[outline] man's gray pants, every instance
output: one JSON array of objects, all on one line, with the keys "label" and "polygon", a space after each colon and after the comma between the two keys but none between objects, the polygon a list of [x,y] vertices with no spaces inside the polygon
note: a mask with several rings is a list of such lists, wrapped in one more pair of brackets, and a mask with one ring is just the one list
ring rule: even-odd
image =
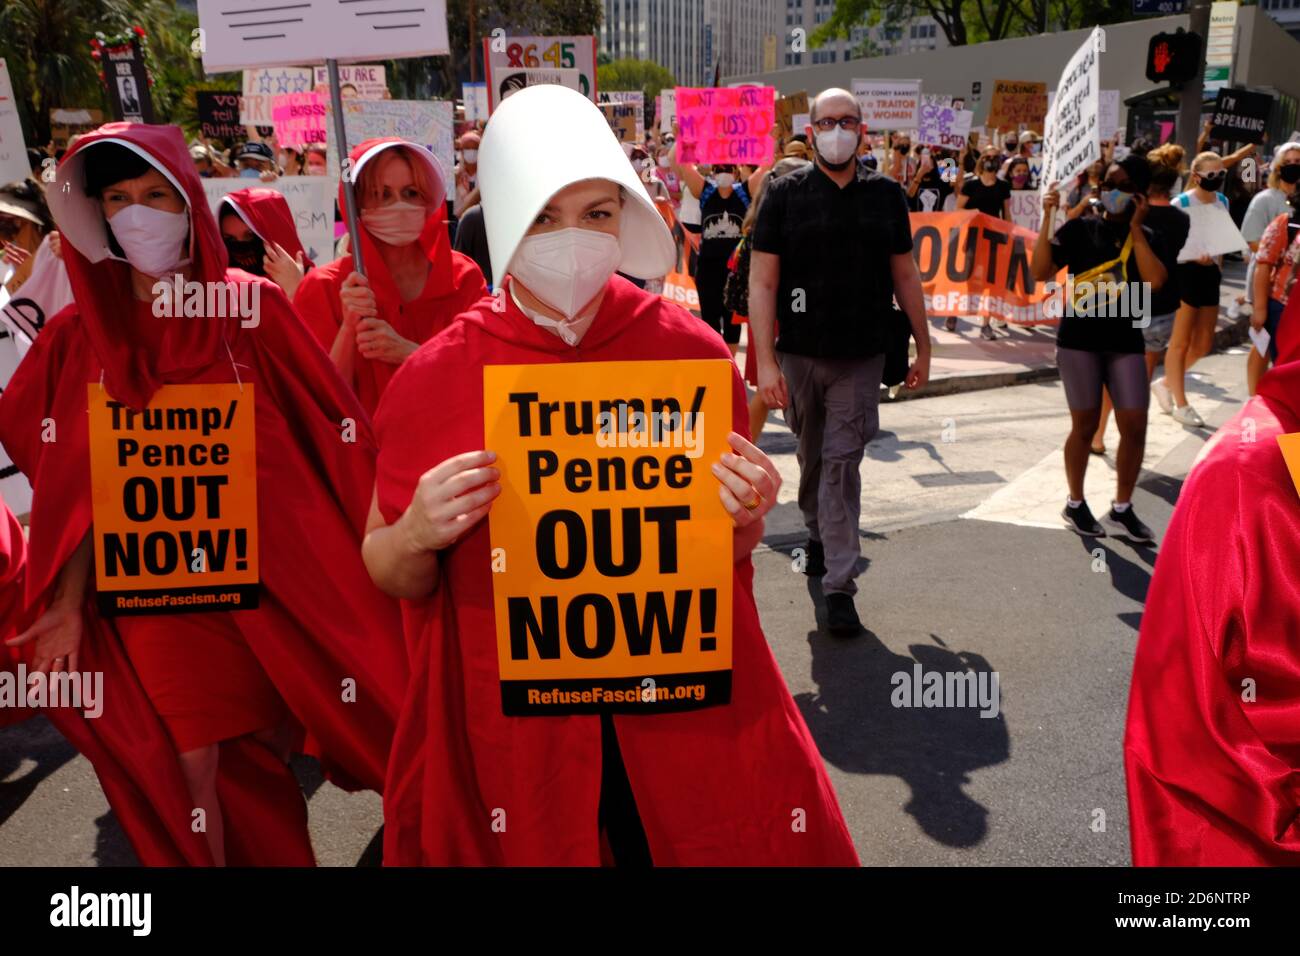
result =
[{"label": "man's gray pants", "polygon": [[784,418],[797,439],[797,458],[800,468],[798,502],[812,540],[822,542],[827,570],[822,582],[823,593],[856,593],[857,563],[861,555],[859,528],[861,505],[860,466],[866,445],[879,429],[879,395],[885,355],[852,359],[820,358],[784,353],[777,353],[790,398]]}]

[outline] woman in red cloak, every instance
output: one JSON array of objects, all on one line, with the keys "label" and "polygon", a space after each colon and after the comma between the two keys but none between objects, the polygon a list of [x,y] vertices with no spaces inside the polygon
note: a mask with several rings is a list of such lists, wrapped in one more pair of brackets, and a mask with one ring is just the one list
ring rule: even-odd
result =
[{"label": "woman in red cloak", "polygon": [[288,202],[280,192],[265,188],[245,188],[223,196],[218,208],[218,221],[231,266],[273,280],[292,301],[306,271],[312,268],[298,234]]},{"label": "woman in red cloak", "polygon": [[[21,651],[4,645],[21,630],[28,624],[24,613],[25,599],[23,590],[26,546],[22,527],[0,497],[0,671],[17,676],[16,665],[21,661]],[[0,728],[18,722],[31,715],[26,706],[0,707]]]},{"label": "woman in red cloak", "polygon": [[[819,754],[765,642],[753,598],[751,553],[781,482],[770,460],[744,438],[748,415],[743,386],[732,365],[732,452],[713,465],[722,504],[734,522],[733,558],[733,690],[729,704],[675,713],[521,717],[503,716],[498,674],[489,531],[482,519],[501,489],[484,437],[483,376],[485,365],[731,358],[724,342],[684,310],[614,274],[653,278],[667,273],[675,258],[673,239],[600,113],[588,99],[559,86],[540,86],[517,92],[496,111],[483,136],[479,180],[492,261],[511,274],[500,303],[485,299],[421,349],[395,376],[375,417],[381,451],[364,555],[376,583],[403,600],[413,681],[395,739],[385,795],[385,863],[396,865],[736,865],[740,864],[857,865],[857,857]],[[540,162],[527,144],[545,141],[556,128],[565,130],[564,144]]]},{"label": "woman in red cloak", "polygon": [[[373,414],[383,391],[400,364],[421,345],[487,293],[482,274],[472,259],[451,249],[444,217],[446,186],[440,167],[429,151],[396,138],[366,140],[350,153],[361,221],[358,233],[366,276],[357,273],[350,254],[312,271],[303,279],[294,298],[295,307],[369,414]],[[347,210],[340,183],[339,209]]]},{"label": "woman in red cloak", "polygon": [[1164,540],[1149,589],[1136,654],[1125,737],[1125,755],[1133,862],[1140,866],[1300,865],[1300,576],[1300,448],[1293,451],[1289,471],[1277,439],[1300,431],[1300,297],[1292,297],[1278,330],[1279,364],[1262,378],[1257,394],[1206,444],[1187,479]]},{"label": "woman in red cloak", "polygon": [[[274,284],[227,267],[226,251],[179,128],[113,122],[80,139],[59,166],[59,184],[50,193],[76,302],[49,321],[0,398],[0,440],[34,488],[26,584],[27,605],[46,609],[13,643],[61,670],[103,672],[104,713],[93,721],[66,707],[49,710],[50,720],[94,763],[106,795],[144,864],[312,864],[303,796],[285,762],[289,747],[304,739],[336,782],[379,790],[405,681],[406,657],[391,631],[398,626],[397,606],[372,586],[358,555],[367,499],[373,480],[374,444],[364,414]],[[160,387],[232,383],[253,391],[260,584],[258,607],[235,611],[105,617],[96,607],[87,386],[99,383],[111,399],[144,410]],[[234,291],[231,301],[257,303],[256,318],[157,317],[154,282],[177,274],[208,287]]]}]

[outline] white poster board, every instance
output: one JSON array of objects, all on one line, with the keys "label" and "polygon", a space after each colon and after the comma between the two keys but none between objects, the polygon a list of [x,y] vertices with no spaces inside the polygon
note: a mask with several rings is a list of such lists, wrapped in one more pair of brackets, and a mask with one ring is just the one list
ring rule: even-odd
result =
[{"label": "white poster board", "polygon": [[939,95],[922,94],[916,142],[921,145],[960,150],[966,143],[973,117],[973,111],[953,108],[951,97]]},{"label": "white poster board", "polygon": [[[7,452],[0,445],[0,498],[15,515],[24,515],[30,511],[32,490],[25,476],[16,470]],[[31,344],[31,339],[24,335],[15,327],[0,318],[0,391],[6,386]],[[5,285],[13,275],[13,267],[6,263],[0,263],[0,311],[7,305],[10,297]]]},{"label": "white poster board", "polygon": [[1047,113],[1042,151],[1043,165],[1040,181],[1040,191],[1046,192],[1052,182],[1064,183],[1100,157],[1100,57],[1104,49],[1104,32],[1097,26],[1067,62],[1056,88],[1058,92]]},{"label": "white poster board", "polygon": [[[508,35],[501,38],[484,38],[486,75],[490,110],[494,110],[505,97],[523,88],[543,82],[569,86],[596,102],[596,39],[594,35],[545,37]],[[552,78],[533,80],[533,73],[547,74]],[[556,74],[565,74],[563,79],[555,79]]]},{"label": "white poster board", "polygon": [[243,70],[242,95],[240,110],[240,122],[245,125],[268,127],[273,126],[273,101],[275,96],[311,92],[313,87],[313,73],[309,67],[285,67]]},{"label": "white poster board", "polygon": [[1234,252],[1247,253],[1249,247],[1227,211],[1220,202],[1202,203],[1194,201],[1187,207],[1180,207],[1188,214],[1190,221],[1187,240],[1176,258],[1179,263],[1192,262],[1203,256],[1215,257]]},{"label": "white poster board", "polygon": [[1010,193],[1010,210],[1012,222],[1018,226],[1037,232],[1041,224],[1041,198],[1039,192],[1031,189],[1017,190],[1012,189]]},{"label": "white poster board", "polygon": [[331,58],[349,62],[449,54],[445,0],[370,0],[345,3],[338,0],[271,0],[197,0],[203,67],[208,75],[251,67],[319,63]]},{"label": "white poster board", "polygon": [[[364,64],[339,65],[340,93],[343,98],[355,98],[371,100],[386,98],[387,92],[386,72],[384,65]],[[329,86],[328,69],[324,66],[317,66],[313,72],[316,91],[328,93]]]},{"label": "white poster board", "polygon": [[675,87],[664,87],[660,94],[660,107],[659,128],[661,133],[669,133],[672,129],[672,125],[675,120]]},{"label": "white poster board", "polygon": [[863,122],[869,130],[890,130],[913,129],[919,126],[919,111],[921,96],[921,80],[879,80],[853,79],[852,92],[858,101],[863,113]]},{"label": "white poster board", "polygon": [[488,117],[487,91],[485,82],[466,83],[462,84],[462,96],[464,104],[466,122],[474,123],[480,121],[486,122]]},{"label": "white poster board", "polygon": [[[563,69],[557,70],[540,68],[510,71],[497,77],[500,81],[497,90],[500,94],[499,102],[522,89],[539,85],[561,85],[582,93],[583,78],[579,70],[573,69]],[[489,87],[489,98],[492,98],[492,88]]]},{"label": "white poster board", "polygon": [[31,175],[31,166],[26,153],[26,147],[8,70],[5,60],[0,57],[0,183],[6,183],[25,178]]},{"label": "white poster board", "polygon": [[[424,147],[433,153],[443,171],[444,182],[450,192],[455,169],[454,146],[454,104],[449,101],[351,100],[343,103],[345,130],[349,141],[348,149],[368,139],[394,136]],[[334,139],[334,126],[332,122],[327,125],[328,143],[329,179],[337,182],[337,151]]]},{"label": "white poster board", "polygon": [[334,203],[336,198],[337,178],[318,176],[281,177],[271,182],[265,182],[234,177],[202,179],[205,194],[214,213],[218,212],[219,201],[228,193],[246,188],[266,188],[281,192],[289,205],[299,237],[309,258],[320,266],[334,259]]}]

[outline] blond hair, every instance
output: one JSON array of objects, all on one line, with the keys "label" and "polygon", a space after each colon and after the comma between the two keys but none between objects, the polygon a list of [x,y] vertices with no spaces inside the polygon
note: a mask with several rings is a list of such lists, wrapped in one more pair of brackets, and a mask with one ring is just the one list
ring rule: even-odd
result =
[{"label": "blond hair", "polygon": [[1283,158],[1287,153],[1300,152],[1300,141],[1293,141],[1282,145],[1275,153],[1271,162],[1268,183],[1269,188],[1279,189],[1281,185],[1280,171]]},{"label": "blond hair", "polygon": [[1222,163],[1222,158],[1219,154],[1212,151],[1205,151],[1196,155],[1191,162],[1190,166],[1191,172],[1199,172],[1198,168],[1209,162],[1215,162]]},{"label": "blond hair", "polygon": [[1180,173],[1183,171],[1183,163],[1186,153],[1183,147],[1175,143],[1166,143],[1150,151],[1146,156],[1149,163],[1166,167]]}]

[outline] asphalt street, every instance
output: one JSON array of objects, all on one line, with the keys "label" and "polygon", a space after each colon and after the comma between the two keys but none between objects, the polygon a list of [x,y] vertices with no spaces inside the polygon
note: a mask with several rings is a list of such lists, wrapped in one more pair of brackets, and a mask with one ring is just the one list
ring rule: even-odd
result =
[{"label": "asphalt street", "polygon": [[[881,430],[863,463],[863,562],[858,605],[867,631],[854,639],[833,638],[817,629],[822,597],[817,583],[797,571],[791,551],[803,542],[793,438],[774,415],[761,443],[786,477],[764,544],[755,555],[755,590],[767,638],[825,759],[863,863],[870,865],[1126,865],[1129,857],[1121,746],[1129,677],[1146,588],[1158,550],[1114,538],[1086,541],[1063,529],[1055,517],[1066,495],[1059,451],[1069,422],[1059,381],[883,405]],[[135,862],[88,764],[42,719],[0,732],[0,864],[127,865]],[[322,780],[309,760],[297,764],[308,795],[312,830],[321,865],[375,864],[381,805],[374,794],[346,794]],[[1135,506],[1145,522],[1162,534],[1191,461],[1211,432],[1182,429],[1153,407],[1148,452]],[[921,672],[971,673],[989,685],[995,672],[1001,692],[996,715],[980,716],[980,707],[894,707],[895,674],[914,675]],[[1245,397],[1245,349],[1203,359],[1188,390],[1212,429],[1233,414]],[[1088,489],[1094,511],[1104,511],[1113,482],[1114,431],[1105,458],[1092,459]]]}]

